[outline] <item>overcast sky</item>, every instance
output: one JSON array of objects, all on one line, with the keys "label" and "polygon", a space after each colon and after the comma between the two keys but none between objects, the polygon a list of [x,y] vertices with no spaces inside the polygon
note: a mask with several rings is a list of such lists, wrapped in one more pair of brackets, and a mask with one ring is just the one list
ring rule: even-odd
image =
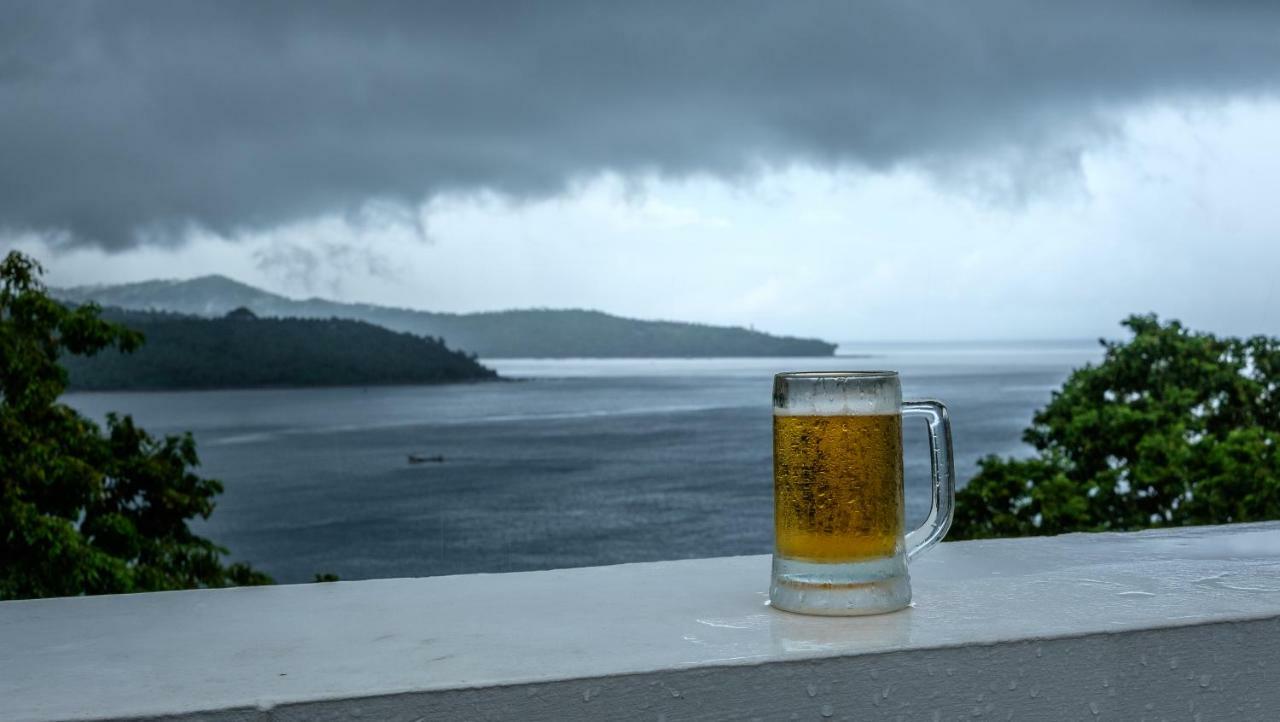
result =
[{"label": "overcast sky", "polygon": [[282,293],[455,311],[536,306],[597,308],[625,315],[736,324],[834,339],[1068,337],[1110,335],[1127,312],[1152,310],[1221,333],[1280,333],[1280,202],[1280,2],[905,2],[871,3],[536,3],[480,7],[483,3],[7,3],[0,29],[0,246],[19,246],[47,263],[50,283],[68,285],[222,273]]}]

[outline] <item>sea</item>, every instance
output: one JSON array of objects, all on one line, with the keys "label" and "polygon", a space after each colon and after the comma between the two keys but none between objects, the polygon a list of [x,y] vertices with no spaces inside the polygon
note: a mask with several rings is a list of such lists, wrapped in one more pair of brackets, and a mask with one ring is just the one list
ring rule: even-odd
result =
[{"label": "sea", "polygon": [[[193,522],[192,528],[283,583],[306,582],[325,572],[346,580],[517,571],[686,558],[770,553],[772,544],[771,376],[780,371],[892,369],[901,374],[905,398],[940,398],[951,411],[957,473],[962,486],[984,455],[1029,455],[1021,433],[1073,369],[1102,358],[1097,341],[942,343],[845,343],[834,357],[681,359],[496,359],[483,361],[509,380],[457,385],[161,392],[70,393],[63,400],[94,419],[113,411],[128,414],[153,434],[192,432],[201,458],[200,474],[221,480],[225,488],[210,519]],[[905,424],[906,519],[914,527],[928,512],[930,482],[924,421]]]}]

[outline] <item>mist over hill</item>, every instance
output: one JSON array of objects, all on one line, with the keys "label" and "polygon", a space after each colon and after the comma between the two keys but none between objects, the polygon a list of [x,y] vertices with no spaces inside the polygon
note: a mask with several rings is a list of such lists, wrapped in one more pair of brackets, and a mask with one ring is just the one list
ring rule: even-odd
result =
[{"label": "mist over hill", "polygon": [[442,341],[388,330],[362,321],[342,319],[263,319],[242,308],[218,320],[164,312],[131,311],[109,308],[101,315],[145,334],[145,344],[130,355],[111,350],[90,357],[66,356],[61,361],[67,368],[73,390],[140,390],[331,386],[413,385],[496,379],[497,374],[463,352],[447,348]]},{"label": "mist over hill", "polygon": [[75,303],[91,301],[125,309],[166,311],[210,317],[221,316],[236,308],[245,307],[261,317],[340,318],[360,320],[396,331],[443,338],[449,346],[489,358],[656,357],[831,356],[837,346],[823,340],[778,336],[743,328],[678,322],[628,319],[597,311],[574,309],[533,309],[457,314],[338,302],[316,298],[297,300],[274,294],[222,276],[212,275],[182,281],[160,280],[119,285],[53,289],[54,296]]}]

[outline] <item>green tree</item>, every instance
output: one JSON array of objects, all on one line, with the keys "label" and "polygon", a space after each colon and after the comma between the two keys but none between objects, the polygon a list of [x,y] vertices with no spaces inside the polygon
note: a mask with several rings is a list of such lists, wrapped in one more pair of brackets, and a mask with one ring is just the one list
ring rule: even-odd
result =
[{"label": "green tree", "polygon": [[154,437],[137,427],[129,416],[109,415],[105,431],[58,400],[68,381],[59,359],[63,354],[91,355],[110,347],[130,352],[142,343],[141,335],[98,318],[99,308],[91,304],[70,309],[50,298],[38,278],[43,270],[35,261],[13,251],[0,264],[0,599],[160,590],[270,583],[271,579],[245,565],[222,563],[227,550],[189,531],[188,519],[210,516],[222,487],[218,481],[199,477],[190,470],[199,463],[191,435]]},{"label": "green tree", "polygon": [[1154,527],[1256,521],[1280,518],[1280,339],[1272,337],[1226,338],[1189,331],[1176,321],[1161,323],[1155,315],[1131,316],[1122,323],[1134,334],[1127,342],[1103,342],[1106,352],[1103,362],[1076,370],[1037,414],[1023,436],[1039,453],[1030,459],[988,457],[980,461],[979,473],[958,493],[953,538],[980,538],[1055,534],[1074,531],[1130,530]]}]

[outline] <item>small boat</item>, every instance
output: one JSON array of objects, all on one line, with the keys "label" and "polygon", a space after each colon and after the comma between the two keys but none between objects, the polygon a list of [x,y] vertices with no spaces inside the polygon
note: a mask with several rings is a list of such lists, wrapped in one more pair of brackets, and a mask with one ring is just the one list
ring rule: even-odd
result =
[{"label": "small boat", "polygon": [[444,456],[439,454],[430,456],[417,454],[408,454],[408,463],[412,464],[433,463],[440,463],[444,462]]}]

